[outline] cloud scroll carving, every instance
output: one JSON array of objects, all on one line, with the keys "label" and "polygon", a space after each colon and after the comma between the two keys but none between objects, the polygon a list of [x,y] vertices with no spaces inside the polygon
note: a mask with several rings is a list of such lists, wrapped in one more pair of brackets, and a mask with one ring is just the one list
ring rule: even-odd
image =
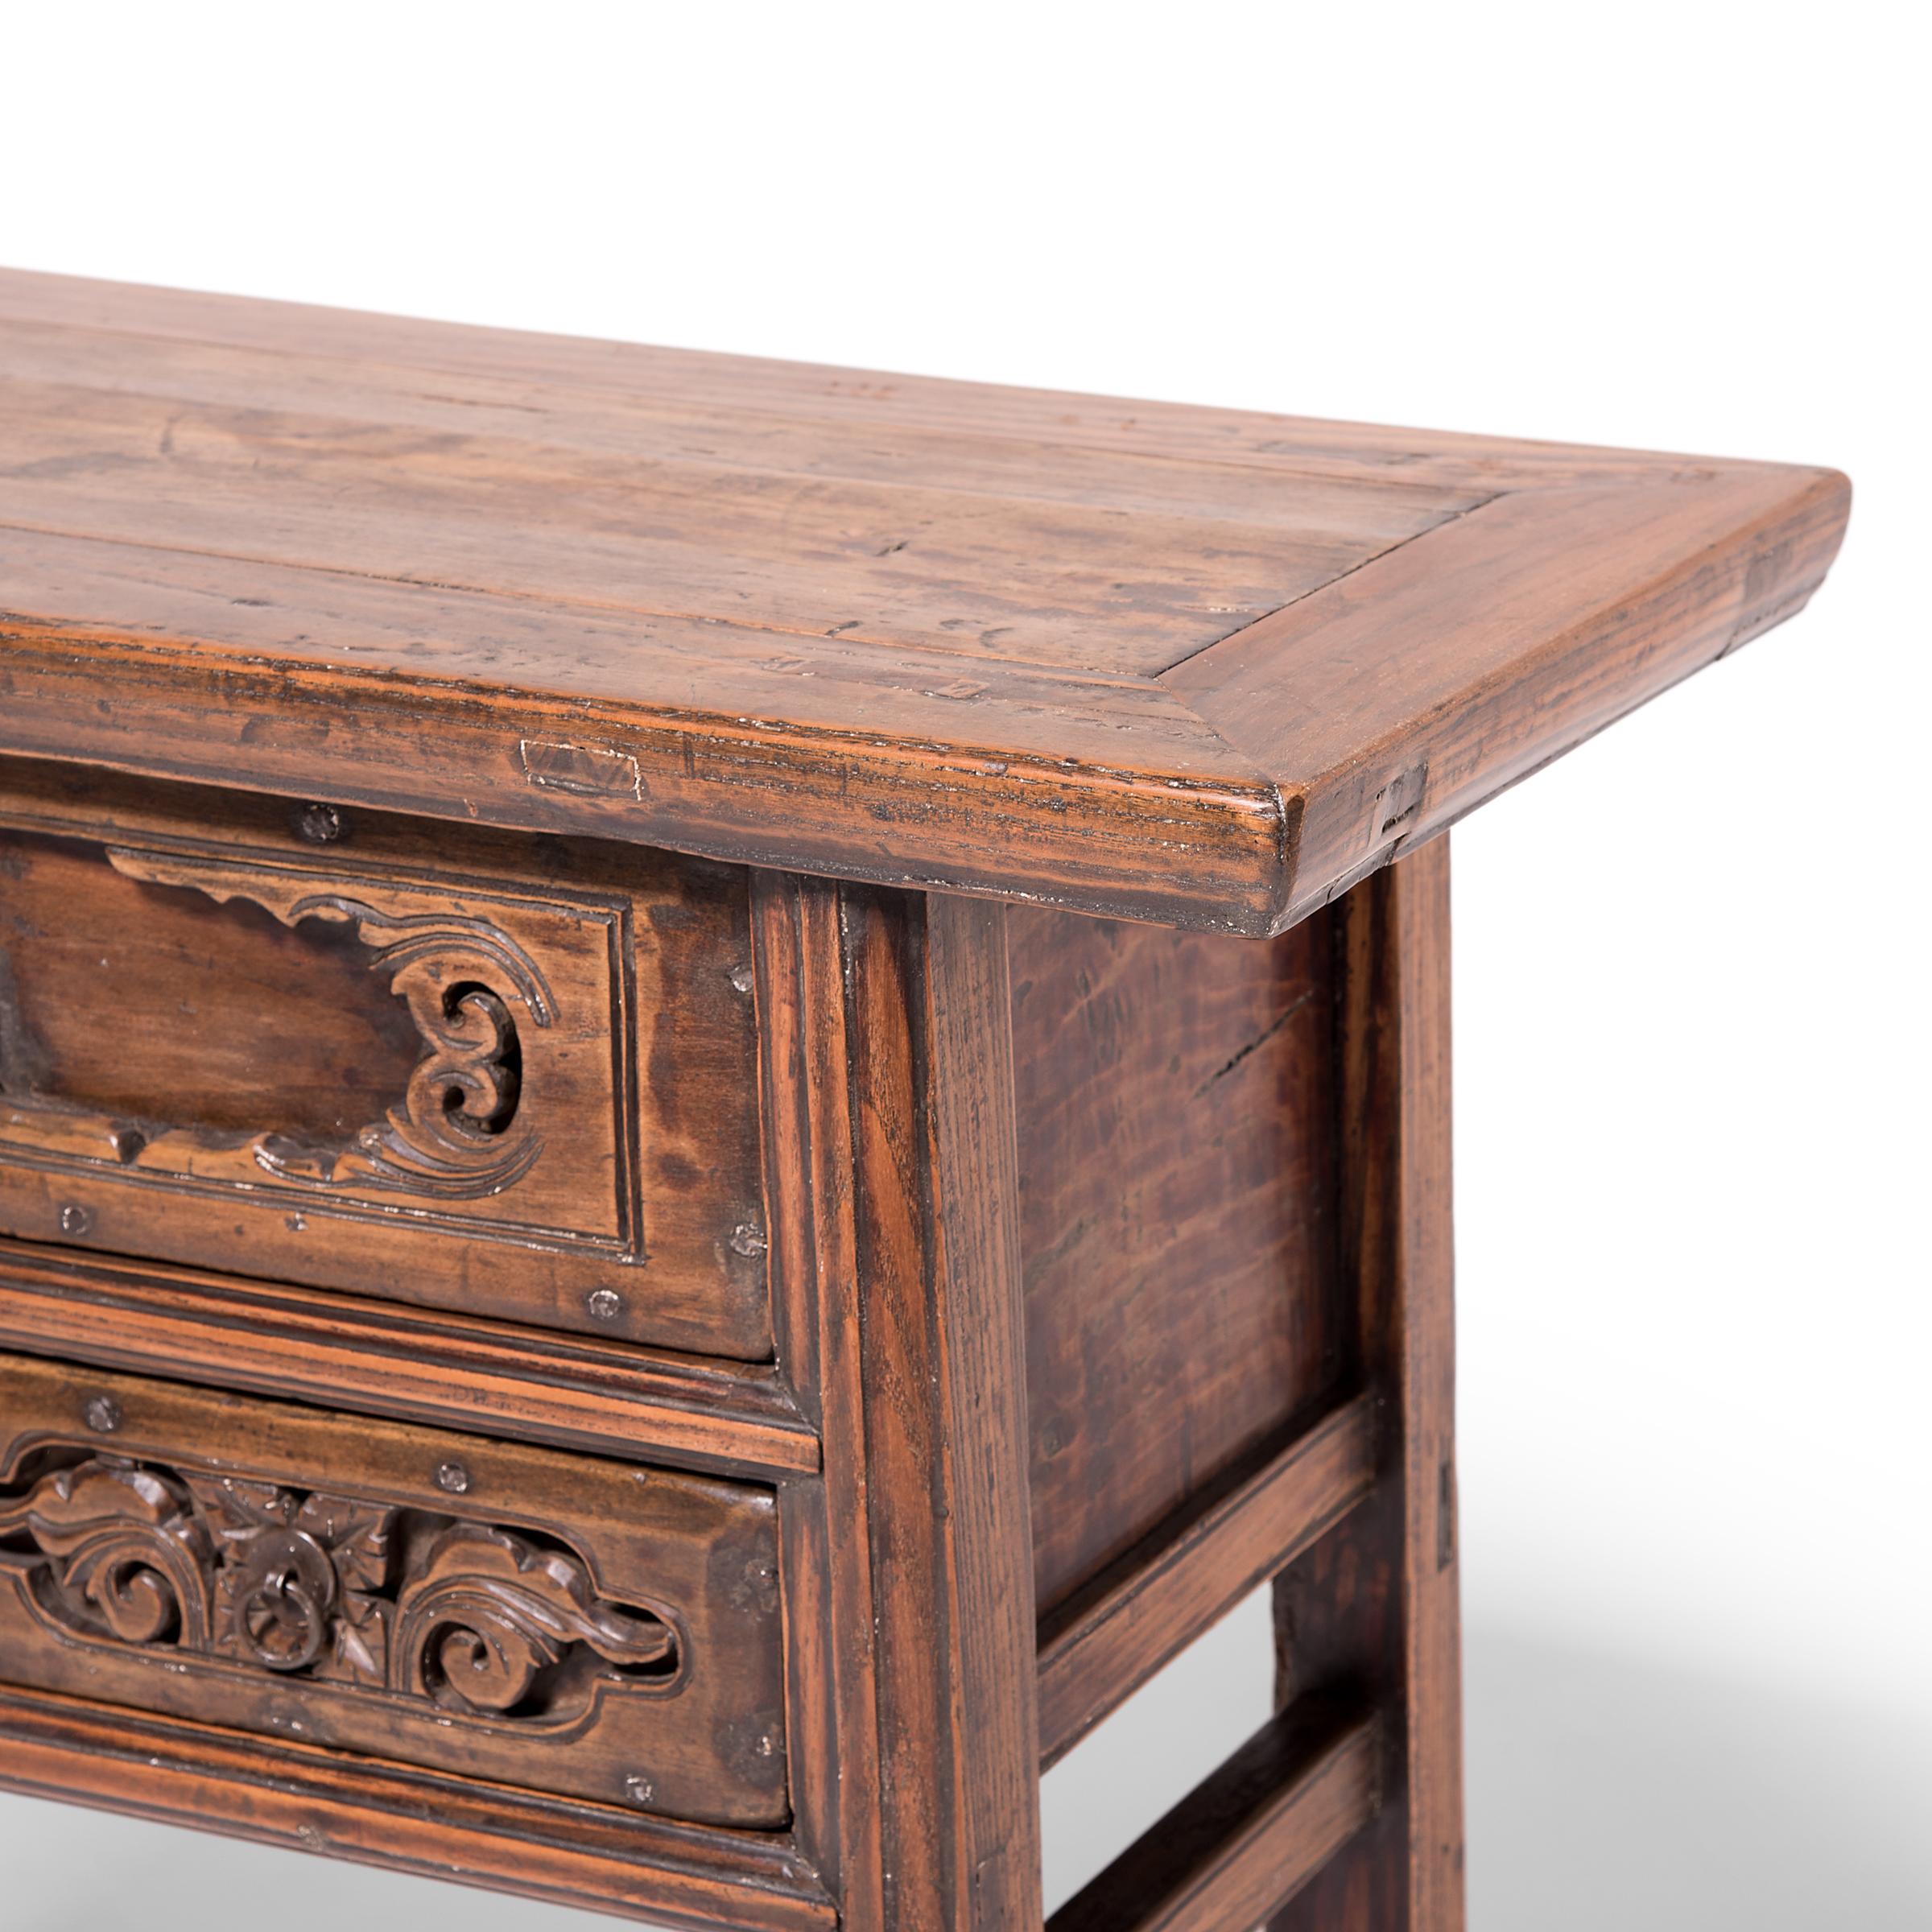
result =
[{"label": "cloud scroll carving", "polygon": [[587,1707],[601,1679],[671,1681],[681,1667],[678,1632],[654,1611],[602,1600],[578,1554],[536,1534],[358,1498],[91,1455],[41,1474],[19,1493],[0,1496],[0,1561],[24,1571],[41,1616],[73,1637],[426,1703],[454,1719],[541,1724],[573,1720]]},{"label": "cloud scroll carving", "polygon": [[312,876],[156,852],[112,847],[107,854],[118,871],[146,883],[193,889],[221,903],[237,898],[259,906],[291,929],[311,919],[350,927],[370,952],[370,968],[389,972],[392,991],[406,1002],[423,1045],[406,1093],[382,1120],[361,1127],[347,1146],[321,1146],[269,1132],[250,1142],[246,1156],[262,1173],[295,1186],[358,1192],[374,1189],[451,1200],[497,1194],[514,1184],[537,1160],[543,1145],[522,1107],[522,1048],[518,1014],[539,1029],[554,1023],[557,1003],[542,971],[524,948],[489,920],[455,911],[398,914],[345,892],[316,890]]}]

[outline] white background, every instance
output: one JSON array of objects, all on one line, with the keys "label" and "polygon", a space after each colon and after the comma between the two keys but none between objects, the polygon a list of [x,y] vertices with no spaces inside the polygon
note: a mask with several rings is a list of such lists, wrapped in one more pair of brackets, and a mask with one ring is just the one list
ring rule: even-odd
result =
[{"label": "white background", "polygon": [[[1478,1931],[1932,1925],[1932,1655],[1922,837],[1926,813],[1926,188],[1913,10],[1864,6],[1083,7],[374,6],[15,6],[0,13],[0,260],[13,265],[688,345],[1302,413],[1837,464],[1858,488],[1850,541],[1814,609],[1490,807],[1455,835],[1460,1323],[1472,1921]],[[411,1922],[419,1932],[563,1932],[566,1913],[0,1798],[7,1932],[273,1919],[281,1932]],[[1251,1611],[1048,1783],[1051,1882],[1061,1893],[1112,1850],[1108,1835],[1257,1722],[1267,1695],[1261,1617]]]}]

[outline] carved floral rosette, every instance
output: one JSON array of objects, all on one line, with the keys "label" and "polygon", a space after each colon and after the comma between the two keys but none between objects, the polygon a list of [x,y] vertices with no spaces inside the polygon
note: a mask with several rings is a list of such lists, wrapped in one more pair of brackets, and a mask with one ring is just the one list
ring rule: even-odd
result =
[{"label": "carved floral rosette", "polygon": [[670,1683],[680,1668],[679,1636],[667,1619],[650,1610],[601,1600],[579,1555],[535,1534],[361,1499],[76,1452],[83,1458],[43,1473],[20,1493],[0,1498],[0,1562],[23,1571],[38,1612],[72,1638],[204,1657],[255,1670],[427,1703],[454,1719],[543,1725],[572,1721],[587,1708],[602,1679]]}]

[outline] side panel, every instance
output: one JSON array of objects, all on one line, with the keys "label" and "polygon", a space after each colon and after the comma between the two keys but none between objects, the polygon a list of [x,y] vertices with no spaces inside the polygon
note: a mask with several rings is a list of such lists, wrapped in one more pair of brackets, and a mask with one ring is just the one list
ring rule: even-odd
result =
[{"label": "side panel", "polygon": [[1037,1602],[1045,1616],[1162,1525],[1215,1493],[1336,1381],[1345,1344],[1335,1286],[1328,952],[1315,926],[1258,943],[1016,907],[1009,914]]}]

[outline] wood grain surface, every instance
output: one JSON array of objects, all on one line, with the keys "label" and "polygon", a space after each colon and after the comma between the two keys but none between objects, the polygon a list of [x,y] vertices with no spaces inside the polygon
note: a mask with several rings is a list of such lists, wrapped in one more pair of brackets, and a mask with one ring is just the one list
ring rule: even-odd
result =
[{"label": "wood grain surface", "polygon": [[1302,1553],[1370,1493],[1376,1477],[1376,1410],[1373,1398],[1360,1393],[1345,1401],[1250,1472],[1196,1507],[1181,1509],[1162,1528],[1042,1621],[1039,1691],[1042,1758],[1049,1765],[1246,1596]]},{"label": "wood grain surface", "polygon": [[1022,907],[1009,911],[1020,1173],[1020,1246],[1026,1284],[1036,1597],[1045,1616],[1203,1493],[1334,1385],[1343,1346],[1333,1246],[1330,990],[1326,943],[1311,924],[1263,945]]},{"label": "wood grain surface", "polygon": [[642,1458],[761,1479],[818,1470],[819,1439],[773,1366],[690,1356],[598,1336],[566,1335],[444,1311],[405,1311],[374,1299],[0,1238],[0,1345],[83,1363],[159,1373],[216,1387],[330,1404],[350,1398],[364,1410],[625,1458]]},{"label": "wood grain surface", "polygon": [[1459,1585],[1455,1450],[1450,1035],[1450,842],[1430,843],[1352,893],[1329,914],[1339,957],[1340,1248],[1359,1314],[1357,1370],[1378,1402],[1382,1439],[1375,1493],[1287,1567],[1275,1583],[1278,1700],[1285,1709],[1340,1686],[1364,1689],[1384,1713],[1386,1761],[1382,1802],[1374,1818],[1271,1923],[1272,1932],[1461,1932],[1464,1922]]},{"label": "wood grain surface", "polygon": [[226,784],[615,838],[877,881],[952,887],[1179,925],[1267,933],[1805,601],[1835,554],[1849,501],[1843,479],[1824,470],[1655,456],[884,376],[4,273],[0,306],[0,746]]},{"label": "wood grain surface", "polygon": [[1005,907],[765,875],[756,887],[760,1024],[766,1039],[780,1361],[824,1430],[823,1476],[786,1483],[781,1495],[798,1841],[841,1901],[841,1924],[860,1932],[919,1926],[989,1932],[1041,1922],[1036,1662],[1026,1470],[1026,1397]]},{"label": "wood grain surface", "polygon": [[1281,1712],[1051,1918],[1047,1932],[1244,1932],[1315,1872],[1372,1819],[1379,1795],[1378,1726],[1341,1700],[1312,1699]]},{"label": "wood grain surface", "polygon": [[0,1680],[698,1823],[773,1829],[788,1823],[775,1506],[769,1489],[52,1363],[0,1354]]},{"label": "wood grain surface", "polygon": [[772,1345],[760,1168],[747,876],[741,870],[634,846],[517,836],[360,810],[292,808],[276,799],[0,757],[0,1232],[745,1360],[769,1360]]},{"label": "wood grain surface", "polygon": [[382,1759],[348,1757],[285,1739],[254,1739],[207,1724],[155,1717],[68,1696],[0,1689],[0,1787],[48,1799],[89,1804],[146,1818],[592,1909],[696,1932],[836,1932],[839,1910],[783,1836],[697,1827],[419,1769]]}]

